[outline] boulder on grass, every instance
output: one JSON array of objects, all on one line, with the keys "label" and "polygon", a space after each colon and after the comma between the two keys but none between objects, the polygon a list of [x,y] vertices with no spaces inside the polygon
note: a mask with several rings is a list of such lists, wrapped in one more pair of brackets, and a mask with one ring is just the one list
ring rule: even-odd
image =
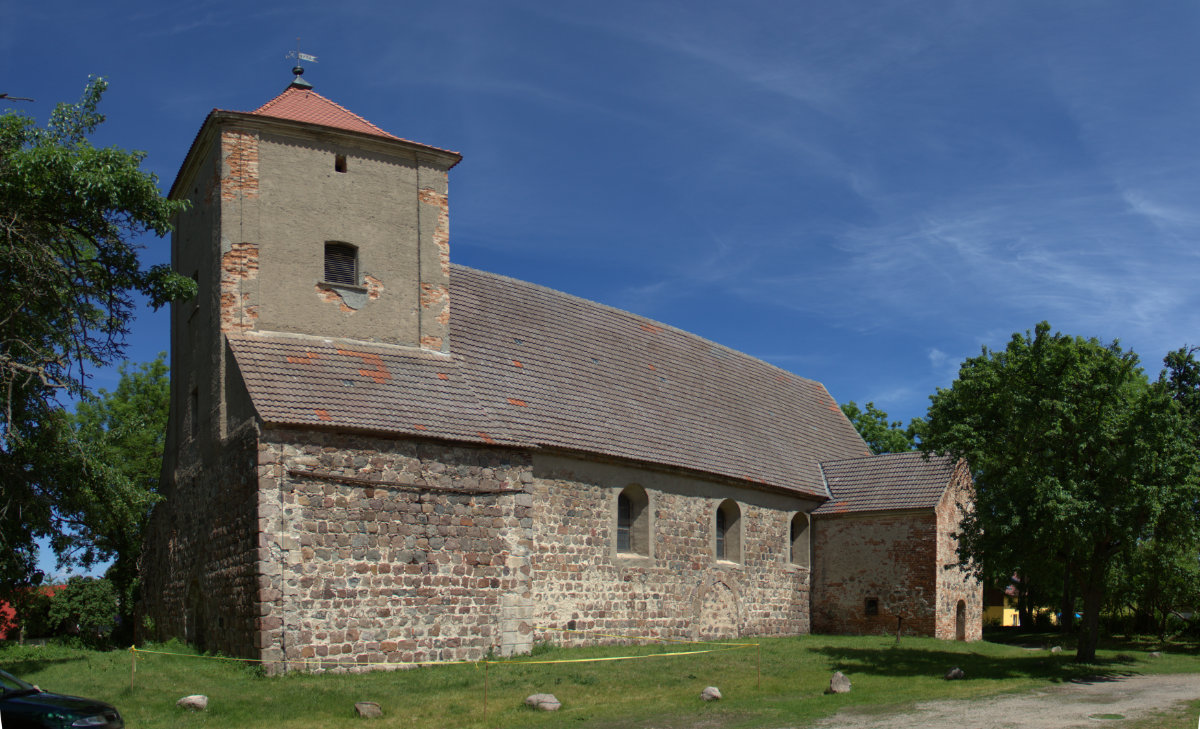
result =
[{"label": "boulder on grass", "polygon": [[838,671],[831,676],[829,687],[826,692],[828,694],[837,694],[848,693],[851,689],[852,684],[842,672]]},{"label": "boulder on grass", "polygon": [[965,678],[965,674],[957,665],[947,672],[944,677],[945,680],[960,680]]},{"label": "boulder on grass", "polygon": [[374,702],[366,701],[356,702],[354,706],[357,715],[361,718],[377,718],[382,717],[383,713],[379,704]]},{"label": "boulder on grass", "polygon": [[1049,649],[1052,654],[1057,654],[1062,652],[1062,647],[1060,646],[1053,646],[1053,647]]},{"label": "boulder on grass", "polygon": [[208,703],[208,697],[205,695],[190,695],[182,698],[177,701],[177,706],[194,711],[205,711]]},{"label": "boulder on grass", "polygon": [[538,710],[545,711],[556,711],[561,707],[561,703],[554,695],[545,693],[539,693],[528,696],[525,700],[525,704]]},{"label": "boulder on grass", "polygon": [[705,701],[709,701],[720,700],[722,697],[719,688],[713,686],[709,686],[704,689],[701,694],[701,698]]}]

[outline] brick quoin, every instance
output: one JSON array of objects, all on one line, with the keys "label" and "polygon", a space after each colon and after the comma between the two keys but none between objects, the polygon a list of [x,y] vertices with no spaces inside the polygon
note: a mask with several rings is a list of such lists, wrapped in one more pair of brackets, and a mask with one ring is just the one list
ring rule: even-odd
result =
[{"label": "brick quoin", "polygon": [[222,153],[225,169],[221,182],[221,199],[229,202],[240,197],[249,198],[257,198],[259,193],[259,163],[258,140],[254,134],[236,131],[227,131],[221,136]]}]

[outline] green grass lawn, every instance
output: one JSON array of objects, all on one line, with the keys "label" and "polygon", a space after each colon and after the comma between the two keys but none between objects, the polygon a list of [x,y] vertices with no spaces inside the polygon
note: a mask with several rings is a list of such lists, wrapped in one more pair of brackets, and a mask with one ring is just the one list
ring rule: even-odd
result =
[{"label": "green grass lawn", "polygon": [[[587,663],[522,663],[690,650],[694,647],[648,645],[574,649],[540,646],[533,656],[488,665],[452,664],[359,674],[299,673],[266,678],[252,665],[204,658],[139,654],[134,688],[130,690],[130,651],[95,652],[56,647],[6,646],[0,649],[0,667],[52,691],[104,699],[120,707],[129,727],[359,727],[352,704],[365,700],[379,702],[385,714],[371,726],[495,728],[522,727],[752,727],[803,726],[849,706],[868,711],[893,711],[922,700],[979,697],[1090,676],[1200,672],[1200,650],[1194,645],[1167,646],[1162,658],[1148,657],[1154,646],[1114,642],[1099,652],[1096,665],[1076,665],[1069,650],[1055,655],[1040,646],[1057,644],[1057,636],[1008,633],[995,640],[967,644],[906,637],[898,646],[893,638],[812,636],[760,639],[761,650],[754,647],[713,653]],[[555,713],[536,712],[523,706],[523,698],[534,692],[554,693],[564,706]],[[174,706],[177,699],[193,692],[210,696],[208,712],[189,714]],[[844,695],[823,694],[833,670],[842,670],[854,684],[852,692]],[[703,687],[719,686],[724,700],[706,704],[698,698]],[[941,676],[954,665],[965,670],[966,680],[946,682]],[[177,644],[146,649],[195,654]],[[487,685],[487,715],[484,711],[485,676]]]}]

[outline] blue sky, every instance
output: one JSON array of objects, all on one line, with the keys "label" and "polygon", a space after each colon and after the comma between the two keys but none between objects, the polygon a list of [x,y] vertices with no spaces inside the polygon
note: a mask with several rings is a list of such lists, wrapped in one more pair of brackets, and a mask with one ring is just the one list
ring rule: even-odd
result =
[{"label": "blue sky", "polygon": [[[1190,3],[1062,2],[552,2],[88,2],[32,3],[0,0],[0,92],[37,99],[17,106],[44,121],[53,102],[77,99],[89,73],[109,77],[100,143],[140,149],[166,189],[209,109],[252,110],[283,90],[291,78],[285,54],[297,45],[320,59],[305,75],[318,91],[398,136],[463,152],[464,161],[450,173],[452,259],[627,309],[713,339],[825,384],[837,400],[873,401],[898,420],[923,415],[934,388],[950,385],[960,361],[1046,319],[1059,331],[1120,341],[1140,353],[1152,375],[1168,350],[1200,342],[1200,209],[1200,83],[1200,5]],[[133,325],[128,356],[143,361],[167,346],[167,318],[146,313]],[[168,260],[167,243],[150,240],[145,262]],[[114,386],[116,369],[95,374],[98,387]]]}]

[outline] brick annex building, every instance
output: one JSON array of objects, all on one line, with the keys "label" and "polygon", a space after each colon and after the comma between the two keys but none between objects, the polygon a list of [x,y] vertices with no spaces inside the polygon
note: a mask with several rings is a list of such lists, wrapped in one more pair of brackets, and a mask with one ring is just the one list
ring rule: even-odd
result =
[{"label": "brick annex building", "polygon": [[585,631],[682,639],[894,630],[899,614],[909,632],[973,640],[981,631],[981,587],[955,567],[953,533],[971,484],[965,466],[912,454],[873,456],[822,385],[672,327],[556,291],[450,263],[447,177],[461,155],[395,137],[325,98],[299,77],[282,94],[250,113],[213,110],[195,139],[170,194],[192,202],[173,235],[173,265],[199,282],[199,296],[173,306],[171,415],[160,505],[152,516],[143,562],[143,607],[159,639],[176,636],[205,649],[266,660],[277,671],[319,658],[348,663],[470,659],[526,651],[537,640],[592,641]]}]

